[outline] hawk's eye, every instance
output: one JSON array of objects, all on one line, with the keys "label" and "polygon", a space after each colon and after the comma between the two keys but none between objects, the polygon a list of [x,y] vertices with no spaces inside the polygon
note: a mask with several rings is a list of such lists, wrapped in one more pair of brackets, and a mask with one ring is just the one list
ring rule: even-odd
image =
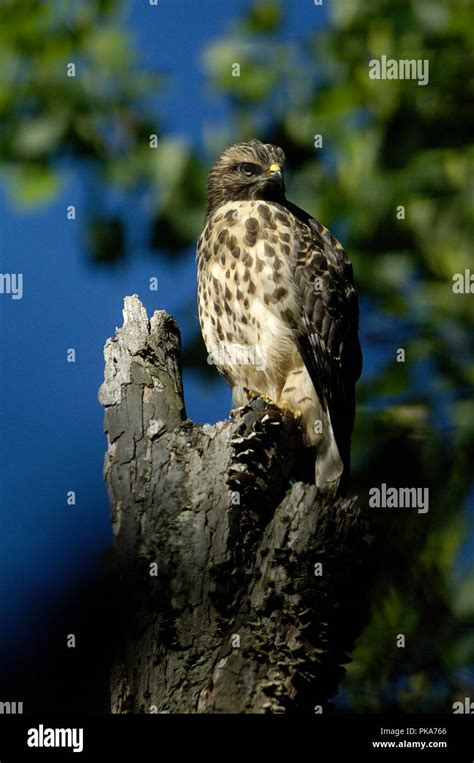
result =
[{"label": "hawk's eye", "polygon": [[259,173],[261,168],[256,164],[248,162],[243,162],[238,165],[237,169],[244,175],[247,177],[250,177]]}]

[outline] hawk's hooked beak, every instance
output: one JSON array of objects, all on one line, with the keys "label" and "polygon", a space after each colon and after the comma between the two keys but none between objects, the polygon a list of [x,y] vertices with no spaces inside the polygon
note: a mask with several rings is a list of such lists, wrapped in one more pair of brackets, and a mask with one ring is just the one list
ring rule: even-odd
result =
[{"label": "hawk's hooked beak", "polygon": [[268,171],[269,175],[269,179],[281,185],[282,185],[283,181],[282,170],[280,165],[276,163],[273,163],[269,166]]}]

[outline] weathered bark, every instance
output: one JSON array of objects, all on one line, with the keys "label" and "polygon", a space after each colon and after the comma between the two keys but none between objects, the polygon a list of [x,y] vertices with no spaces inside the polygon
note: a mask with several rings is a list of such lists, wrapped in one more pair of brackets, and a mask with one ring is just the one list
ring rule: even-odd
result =
[{"label": "weathered bark", "polygon": [[368,548],[365,527],[355,500],[322,501],[314,486],[289,481],[298,433],[294,419],[258,398],[238,412],[233,420],[199,427],[186,418],[180,368],[180,335],[175,321],[163,312],[155,312],[150,322],[137,296],[125,298],[124,325],[105,346],[105,380],[100,392],[108,441],[105,469],[123,589],[123,628],[121,646],[115,660],[111,685],[113,712],[193,712],[220,713],[285,712],[326,707],[344,672],[343,666],[366,617],[366,591]]}]

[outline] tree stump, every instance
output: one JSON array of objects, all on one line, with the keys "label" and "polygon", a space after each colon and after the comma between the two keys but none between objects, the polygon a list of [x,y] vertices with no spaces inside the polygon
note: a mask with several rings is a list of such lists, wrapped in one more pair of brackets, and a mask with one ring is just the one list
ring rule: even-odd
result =
[{"label": "tree stump", "polygon": [[327,710],[344,672],[343,664],[367,618],[367,583],[370,572],[370,544],[366,526],[355,499],[330,500],[317,494],[315,486],[291,481],[297,429],[294,419],[258,397],[236,412],[232,420],[199,426],[186,418],[181,373],[181,345],[179,328],[168,314],[157,310],[150,320],[137,296],[125,297],[124,324],[105,345],[105,379],[98,396],[104,408],[108,444],[104,470],[110,499],[122,601],[120,638],[111,678],[111,701],[113,713],[277,713]]}]

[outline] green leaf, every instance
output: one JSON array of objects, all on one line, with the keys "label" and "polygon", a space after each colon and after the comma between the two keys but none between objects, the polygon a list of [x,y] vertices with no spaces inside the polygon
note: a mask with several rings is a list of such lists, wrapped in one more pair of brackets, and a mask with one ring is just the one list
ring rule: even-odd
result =
[{"label": "green leaf", "polygon": [[62,183],[62,177],[58,172],[51,170],[48,166],[39,164],[30,164],[17,167],[9,173],[9,185],[11,194],[14,201],[21,206],[30,207],[46,203],[54,197],[61,187]]},{"label": "green leaf", "polygon": [[19,124],[13,143],[15,151],[26,158],[30,158],[40,156],[53,151],[58,145],[64,133],[66,125],[66,118],[59,114],[49,115],[30,120],[26,119]]}]

